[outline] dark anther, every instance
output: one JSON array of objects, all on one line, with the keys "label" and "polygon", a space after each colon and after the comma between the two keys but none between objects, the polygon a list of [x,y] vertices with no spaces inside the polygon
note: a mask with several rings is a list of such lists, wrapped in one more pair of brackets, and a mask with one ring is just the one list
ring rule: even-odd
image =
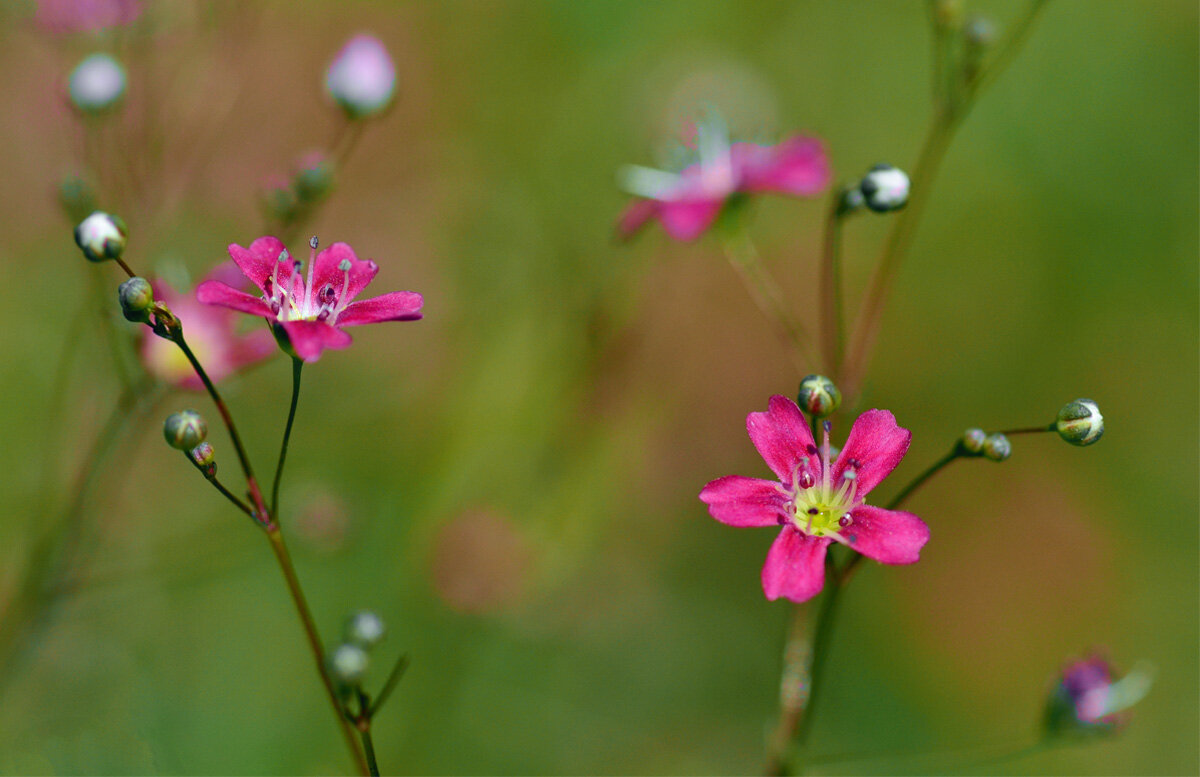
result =
[{"label": "dark anther", "polygon": [[809,444],[806,448],[806,452],[810,455],[815,455],[819,452],[815,445]]},{"label": "dark anther", "polygon": [[818,515],[820,511],[816,508],[815,507],[811,507],[806,511],[810,515]]}]

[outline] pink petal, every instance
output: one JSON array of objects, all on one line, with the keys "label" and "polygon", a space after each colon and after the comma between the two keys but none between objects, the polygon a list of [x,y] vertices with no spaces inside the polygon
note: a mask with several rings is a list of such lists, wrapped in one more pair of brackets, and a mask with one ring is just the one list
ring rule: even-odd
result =
[{"label": "pink petal", "polygon": [[[279,256],[285,249],[281,241],[274,237],[267,236],[258,238],[247,249],[235,244],[228,245],[228,252],[241,271],[264,293],[269,293],[266,284],[276,270]],[[292,262],[284,262],[279,267],[279,277],[283,278],[292,274],[293,266]]]},{"label": "pink petal", "polygon": [[279,321],[287,334],[293,350],[304,362],[314,362],[318,360],[323,349],[342,349],[351,345],[352,339],[349,334],[323,322],[306,320]]},{"label": "pink petal", "polygon": [[659,215],[665,230],[671,237],[683,241],[691,241],[699,237],[713,224],[725,201],[719,198],[709,198],[697,199],[689,198],[659,203]]},{"label": "pink petal", "polygon": [[659,215],[660,204],[654,200],[642,199],[637,199],[628,206],[617,222],[617,234],[620,239],[627,240],[637,233],[647,222]]},{"label": "pink petal", "polygon": [[737,476],[727,476],[712,481],[705,486],[698,497],[709,506],[709,511],[714,518],[728,525],[738,527],[758,527],[779,525],[786,500],[777,482]]},{"label": "pink petal", "polygon": [[891,564],[910,564],[919,560],[919,553],[930,537],[930,529],[918,516],[907,512],[887,510],[883,508],[866,505],[861,505],[852,510],[853,524],[840,531],[849,541],[847,545],[862,554],[882,563]]},{"label": "pink petal", "polygon": [[832,539],[809,537],[788,524],[781,532],[770,548],[762,573],[763,588],[767,598],[773,600],[783,597],[796,602],[802,602],[810,599],[820,592],[824,584],[826,550]]},{"label": "pink petal", "polygon": [[271,318],[274,314],[265,302],[259,298],[233,288],[219,281],[210,280],[202,283],[196,288],[196,298],[203,303],[213,305],[218,305],[254,315]]},{"label": "pink petal", "polygon": [[832,478],[834,483],[840,483],[842,474],[853,462],[857,475],[857,495],[861,497],[868,493],[896,467],[907,451],[911,438],[911,432],[898,426],[892,413],[886,410],[873,409],[865,412],[856,419],[845,444],[832,467]]},{"label": "pink petal", "polygon": [[337,316],[336,326],[352,326],[386,321],[415,320],[422,318],[421,309],[424,301],[420,294],[409,291],[397,291],[371,298],[354,302]]},{"label": "pink petal", "polygon": [[748,143],[735,143],[730,150],[735,166],[740,171],[743,191],[757,192],[766,191],[799,196],[813,196],[822,192],[829,184],[832,174],[822,142],[815,138],[796,136],[774,146],[764,146]]},{"label": "pink petal", "polygon": [[237,371],[257,362],[267,358],[278,351],[278,346],[270,332],[265,329],[249,332],[243,335],[231,335],[235,339],[231,345],[229,361],[231,371]]},{"label": "pink petal", "polygon": [[[768,411],[750,413],[747,418],[747,431],[755,447],[771,469],[785,485],[791,486],[798,467],[802,464],[811,467],[807,459],[815,458],[816,451],[811,432],[800,410],[792,400],[779,394],[770,398]],[[814,476],[820,472],[819,468],[813,471]]]},{"label": "pink petal", "polygon": [[[314,260],[312,290],[315,300],[323,287],[330,286],[336,294],[339,304],[345,305],[359,294],[374,278],[378,271],[378,267],[374,261],[358,259],[352,248],[346,243],[338,242],[320,251]],[[342,291],[346,273],[338,267],[345,259],[350,262],[349,281],[344,297]]]}]

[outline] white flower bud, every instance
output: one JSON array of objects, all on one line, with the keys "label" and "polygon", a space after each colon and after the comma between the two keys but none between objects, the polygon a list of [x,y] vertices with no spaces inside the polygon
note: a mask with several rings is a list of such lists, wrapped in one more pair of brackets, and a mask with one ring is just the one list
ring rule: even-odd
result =
[{"label": "white flower bud", "polygon": [[368,649],[378,644],[385,637],[386,629],[383,620],[374,612],[367,610],[362,610],[352,615],[346,622],[344,634],[346,641]]},{"label": "white flower bud", "polygon": [[369,658],[367,652],[360,646],[348,643],[344,643],[336,647],[328,656],[328,667],[333,678],[340,686],[352,686],[357,685],[365,674],[369,665]]},{"label": "white flower bud", "polygon": [[388,106],[392,98],[395,86],[395,67],[386,49],[378,39],[369,35],[358,35],[351,39],[336,56],[327,71],[325,82],[328,91],[332,97],[347,113],[351,118],[363,118],[380,112]]},{"label": "white flower bud", "polygon": [[994,461],[1000,462],[1005,460],[1010,457],[1012,451],[1011,444],[1007,437],[1003,434],[999,433],[995,433],[988,436],[985,440],[982,447],[982,451],[985,457]]},{"label": "white flower bud", "polygon": [[126,86],[126,76],[124,68],[111,56],[101,53],[96,53],[84,59],[72,72],[69,79],[68,89],[71,100],[75,107],[86,113],[97,113],[107,110],[118,102],[124,94]]},{"label": "white flower bud", "polygon": [[124,222],[118,217],[99,211],[95,211],[76,226],[74,233],[75,240],[87,259],[94,262],[98,262],[119,257],[123,253],[126,243],[126,228]]},{"label": "white flower bud", "polygon": [[1056,429],[1062,439],[1074,445],[1081,446],[1089,445],[1100,439],[1104,432],[1104,422],[1096,402],[1085,398],[1080,398],[1067,404],[1059,411],[1056,421]]},{"label": "white flower bud", "polygon": [[867,207],[876,212],[887,212],[900,209],[907,203],[910,185],[909,177],[900,169],[884,164],[878,164],[861,181],[860,187]]}]

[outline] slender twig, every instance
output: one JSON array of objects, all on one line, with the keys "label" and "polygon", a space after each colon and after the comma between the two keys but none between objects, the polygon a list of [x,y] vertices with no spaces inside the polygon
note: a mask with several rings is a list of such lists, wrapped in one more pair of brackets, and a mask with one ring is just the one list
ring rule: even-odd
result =
[{"label": "slender twig", "polygon": [[367,713],[368,717],[373,719],[380,709],[390,696],[405,672],[410,662],[408,654],[403,654],[398,658],[378,695],[370,706]]},{"label": "slender twig", "polygon": [[1019,428],[999,431],[998,433],[1008,436],[1020,434],[1026,434],[1050,432],[1057,431],[1057,423],[1052,423],[1047,426],[1040,426]]},{"label": "slender twig", "polygon": [[231,492],[219,481],[214,472],[207,472],[204,467],[196,462],[188,451],[183,451],[184,455],[187,459],[215,488],[241,511],[245,513],[252,518],[254,517],[254,510],[239,498]]},{"label": "slender twig", "polygon": [[825,222],[820,281],[821,338],[824,361],[829,376],[836,382],[840,376],[842,355],[844,348],[844,320],[841,269],[841,246],[842,226],[844,219],[843,192],[839,190],[833,194]]},{"label": "slender twig", "polygon": [[949,452],[918,476],[898,493],[885,508],[891,510],[897,509],[916,491],[943,468],[958,458],[963,456],[966,452],[958,442]]},{"label": "slender twig", "polygon": [[740,225],[732,228],[732,232],[723,242],[727,257],[752,298],[763,314],[772,325],[781,342],[788,347],[794,362],[803,376],[808,370],[807,366],[817,362],[812,356],[809,336],[800,323],[790,315],[782,291],[763,265],[752,243]]},{"label": "slender twig", "polygon": [[120,257],[114,257],[115,261],[131,279],[137,276],[127,263]]},{"label": "slender twig", "polygon": [[279,527],[269,523],[265,528],[273,551],[283,573],[289,592],[298,612],[310,649],[316,662],[317,669],[347,744],[361,773],[365,775],[370,773],[368,765],[355,739],[354,728],[345,716],[343,707],[325,664],[323,646],[315,623]]},{"label": "slender twig", "polygon": [[272,487],[270,506],[271,515],[278,521],[278,496],[291,433],[298,403],[301,381],[301,373],[304,362],[300,359],[293,357],[292,368],[292,392],[290,406]]}]

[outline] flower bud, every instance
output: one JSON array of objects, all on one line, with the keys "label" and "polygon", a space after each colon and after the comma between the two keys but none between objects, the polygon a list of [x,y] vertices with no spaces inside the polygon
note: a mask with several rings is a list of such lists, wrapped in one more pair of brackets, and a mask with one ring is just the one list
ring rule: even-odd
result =
[{"label": "flower bud", "polygon": [[94,189],[85,179],[73,175],[65,178],[59,184],[57,191],[58,203],[72,223],[79,223],[91,213],[96,210],[96,199]]},{"label": "flower bud", "polygon": [[334,176],[332,163],[319,152],[315,152],[304,157],[299,162],[292,184],[295,196],[299,202],[307,204],[320,202],[333,190]]},{"label": "flower bud", "polygon": [[103,53],[96,53],[86,58],[76,66],[69,78],[68,91],[72,102],[76,108],[85,113],[95,114],[100,113],[114,106],[124,94],[126,83],[125,69],[112,57]]},{"label": "flower bud", "polygon": [[128,321],[145,323],[149,321],[149,311],[153,308],[154,302],[153,291],[151,285],[146,279],[139,277],[133,277],[120,284],[118,291],[118,296],[123,315]]},{"label": "flower bud", "polygon": [[344,687],[357,685],[365,674],[369,664],[369,657],[366,651],[358,645],[350,643],[339,644],[327,657],[329,671],[336,683]]},{"label": "flower bud", "polygon": [[200,446],[204,442],[207,432],[206,422],[195,410],[185,410],[170,414],[164,423],[164,436],[167,442],[171,447],[185,451],[190,451]]},{"label": "flower bud", "polygon": [[996,40],[996,29],[994,23],[985,16],[972,16],[965,24],[963,33],[968,46],[978,50],[987,48]]},{"label": "flower bud", "polygon": [[77,225],[74,232],[75,240],[87,259],[94,262],[99,262],[120,257],[126,246],[127,234],[124,222],[118,217],[99,211],[95,211]]},{"label": "flower bud", "polygon": [[383,640],[386,632],[385,624],[377,614],[368,610],[362,610],[355,613],[347,619],[344,631],[344,637],[346,641],[366,649],[373,647]]},{"label": "flower bud", "polygon": [[188,451],[188,455],[196,465],[209,479],[215,476],[216,471],[215,452],[212,445],[206,441]]},{"label": "flower bud", "polygon": [[387,50],[377,38],[367,35],[358,35],[351,39],[336,56],[327,71],[325,82],[329,94],[346,112],[351,119],[360,119],[381,112],[389,105],[395,88],[395,68]]},{"label": "flower bud", "polygon": [[297,217],[298,209],[298,200],[291,181],[283,176],[278,176],[267,182],[259,193],[259,202],[263,211],[270,219],[287,224]]},{"label": "flower bud", "polygon": [[1062,439],[1076,446],[1086,446],[1098,441],[1104,432],[1104,422],[1096,403],[1092,399],[1080,398],[1065,405],[1057,414],[1056,429]]},{"label": "flower bud", "polygon": [[999,462],[1006,460],[1010,456],[1012,451],[1010,442],[1005,435],[999,433],[995,433],[987,436],[983,443],[982,448],[983,455],[991,460]]},{"label": "flower bud", "polygon": [[841,401],[841,395],[834,383],[827,377],[813,374],[807,376],[801,381],[798,394],[797,404],[810,415],[816,418],[824,418],[836,411]]},{"label": "flower bud", "polygon": [[878,164],[871,169],[861,182],[860,186],[866,206],[873,211],[881,213],[897,210],[904,207],[908,199],[910,182],[906,173],[899,169],[886,164]]},{"label": "flower bud", "polygon": [[960,441],[962,448],[971,453],[976,454],[982,454],[987,437],[986,431],[978,428],[970,428],[965,431]]},{"label": "flower bud", "polygon": [[1046,733],[1050,735],[1090,735],[1111,733],[1128,720],[1128,714],[1122,714],[1147,694],[1153,681],[1153,668],[1145,664],[1137,666],[1122,678],[1116,680],[1114,668],[1102,657],[1094,654],[1089,658],[1069,664],[1062,672],[1047,700],[1043,722]]}]

